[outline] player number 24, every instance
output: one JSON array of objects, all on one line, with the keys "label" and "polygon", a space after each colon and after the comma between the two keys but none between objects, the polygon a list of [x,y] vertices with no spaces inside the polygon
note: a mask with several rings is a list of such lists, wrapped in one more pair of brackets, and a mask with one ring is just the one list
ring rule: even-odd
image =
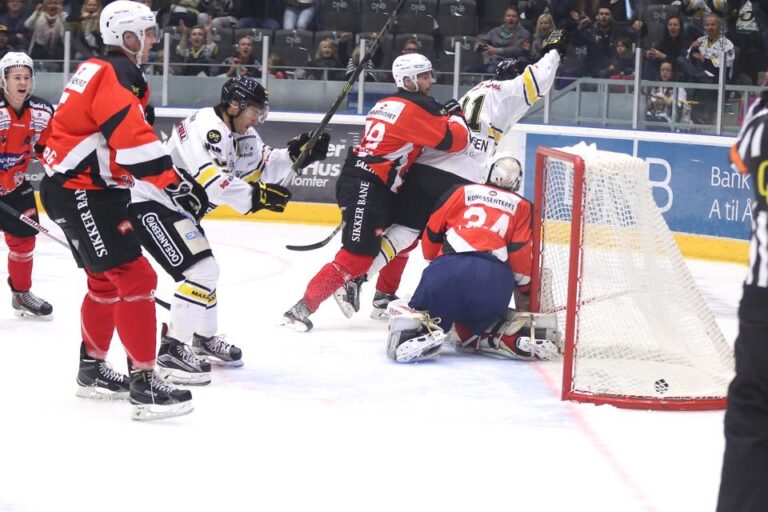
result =
[{"label": "player number 24", "polygon": [[[467,221],[465,225],[466,228],[477,228],[485,226],[487,219],[486,209],[480,207],[470,207],[464,212],[464,217]],[[498,234],[501,238],[505,238],[509,225],[509,216],[503,213],[490,228],[490,230]]]}]

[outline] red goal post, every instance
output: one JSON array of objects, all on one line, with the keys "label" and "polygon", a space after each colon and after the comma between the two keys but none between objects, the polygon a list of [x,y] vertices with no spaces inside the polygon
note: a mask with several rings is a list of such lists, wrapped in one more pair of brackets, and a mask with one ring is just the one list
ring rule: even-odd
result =
[{"label": "red goal post", "polygon": [[556,314],[564,339],[562,399],[640,409],[709,410],[725,408],[727,386],[733,374],[733,354],[697,288],[669,230],[652,198],[647,165],[642,159],[585,147],[566,150],[539,147],[536,153],[531,311]]}]

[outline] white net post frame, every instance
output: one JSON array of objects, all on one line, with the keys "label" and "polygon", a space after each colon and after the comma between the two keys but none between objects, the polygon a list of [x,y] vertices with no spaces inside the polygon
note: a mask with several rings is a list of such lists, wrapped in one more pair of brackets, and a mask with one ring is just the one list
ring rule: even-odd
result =
[{"label": "white net post frame", "polygon": [[697,410],[725,409],[727,387],[733,375],[733,353],[696,286],[669,229],[651,195],[647,164],[643,160],[622,154],[598,151],[583,157],[560,150],[542,147],[537,149],[535,181],[531,310],[556,314],[564,339],[562,399],[640,409]]}]

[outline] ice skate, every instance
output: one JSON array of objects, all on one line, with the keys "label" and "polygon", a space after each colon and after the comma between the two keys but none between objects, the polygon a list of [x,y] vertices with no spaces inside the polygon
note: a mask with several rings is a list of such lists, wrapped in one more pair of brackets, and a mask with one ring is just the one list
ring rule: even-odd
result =
[{"label": "ice skate", "polygon": [[78,387],[76,393],[78,397],[90,399],[117,400],[129,398],[129,377],[114,370],[108,362],[88,356],[84,343],[81,343],[79,372],[77,378]]},{"label": "ice skate", "polygon": [[363,283],[367,280],[365,276],[361,276],[353,280],[345,282],[341,287],[334,292],[334,298],[345,317],[350,318],[357,312],[360,310],[360,290]]},{"label": "ice skate", "polygon": [[175,339],[167,336],[167,325],[163,324],[160,348],[158,353],[156,370],[159,375],[175,385],[195,385],[200,386],[209,384],[211,380],[211,364],[197,357],[190,346]]},{"label": "ice skate", "polygon": [[131,370],[130,378],[130,401],[134,406],[131,419],[139,421],[146,421],[184,415],[190,413],[193,409],[191,401],[192,396],[190,390],[182,390],[169,385],[155,372],[148,370]]},{"label": "ice skate", "polygon": [[283,326],[292,328],[297,331],[302,332],[308,332],[313,328],[313,324],[309,318],[310,313],[309,309],[303,299],[298,302],[289,310],[284,315],[280,325]]},{"label": "ice skate", "polygon": [[242,355],[241,349],[226,342],[224,335],[215,335],[207,338],[196,334],[193,336],[192,351],[199,357],[213,364],[229,367],[239,367],[243,366]]},{"label": "ice skate", "polygon": [[53,308],[48,302],[34,295],[31,291],[23,292],[15,290],[11,285],[12,297],[11,305],[14,310],[15,315],[21,318],[33,318],[45,320],[50,320],[53,318],[52,314]]},{"label": "ice skate", "polygon": [[393,294],[389,294],[376,290],[372,303],[373,309],[370,315],[372,319],[386,320],[390,317],[387,312],[387,308],[390,302],[399,298]]}]

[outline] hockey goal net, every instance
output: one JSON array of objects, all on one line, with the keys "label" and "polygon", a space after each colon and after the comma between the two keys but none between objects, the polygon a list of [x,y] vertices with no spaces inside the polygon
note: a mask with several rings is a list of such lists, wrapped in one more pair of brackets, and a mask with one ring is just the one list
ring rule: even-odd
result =
[{"label": "hockey goal net", "polygon": [[537,149],[534,210],[532,311],[555,313],[564,336],[563,399],[616,405],[625,408],[696,410],[724,408],[727,387],[733,374],[733,354],[695,284],[668,227],[652,198],[647,165],[643,160],[622,154],[600,151],[582,144],[566,151],[546,148]]}]

